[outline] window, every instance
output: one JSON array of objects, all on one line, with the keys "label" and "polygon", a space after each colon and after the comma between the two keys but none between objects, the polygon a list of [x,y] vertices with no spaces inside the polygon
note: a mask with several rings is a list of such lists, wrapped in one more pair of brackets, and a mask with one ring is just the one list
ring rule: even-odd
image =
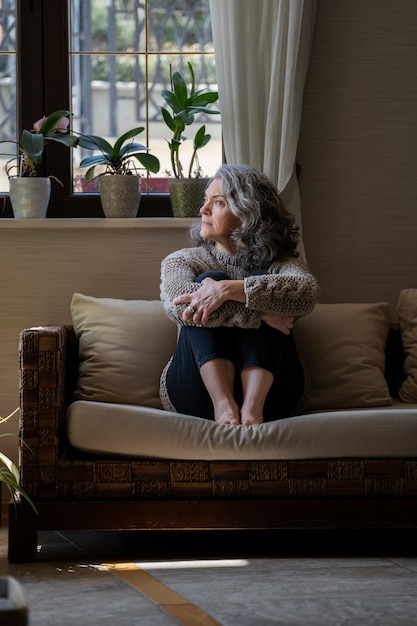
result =
[{"label": "window", "polygon": [[[165,177],[169,164],[169,150],[165,138],[170,134],[162,119],[160,108],[164,103],[160,95],[161,89],[170,89],[170,67],[187,75],[187,61],[191,61],[199,85],[217,90],[208,0],[69,0],[64,2],[53,0],[0,0],[0,22],[2,29],[1,61],[8,59],[9,84],[16,85],[12,67],[17,66],[17,83],[20,88],[15,97],[11,87],[8,107],[9,127],[0,129],[2,138],[13,130],[16,96],[19,128],[31,128],[34,120],[59,108],[67,108],[74,113],[73,126],[76,131],[96,134],[107,137],[111,141],[134,126],[145,126],[145,131],[136,140],[146,144],[161,161],[161,171],[157,178]],[[92,187],[86,187],[84,173],[78,166],[83,155],[80,149],[68,150],[49,144],[39,173],[55,175],[64,185],[54,184],[48,217],[102,217],[99,197]],[[141,200],[140,215],[170,215],[170,204],[165,181],[151,180]],[[212,175],[221,161],[221,117],[211,115],[205,122],[212,137],[211,143],[202,150],[200,157],[204,175]],[[6,40],[6,8],[12,23],[16,17],[19,46],[14,57],[13,38]],[[2,101],[0,91],[0,115],[6,116]]]},{"label": "window", "polygon": [[[0,117],[0,139],[15,139],[16,135],[16,27],[15,0],[0,0]],[[8,181],[5,169],[5,164],[7,160],[7,156],[0,156],[0,191],[8,191]],[[10,153],[15,152],[13,145],[8,145],[4,151],[0,149],[0,153]]]}]

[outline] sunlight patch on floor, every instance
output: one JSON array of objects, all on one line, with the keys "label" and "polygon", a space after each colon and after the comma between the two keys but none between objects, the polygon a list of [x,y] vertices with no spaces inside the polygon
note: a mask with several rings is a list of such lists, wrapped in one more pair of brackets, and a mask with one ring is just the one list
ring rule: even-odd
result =
[{"label": "sunlight patch on floor", "polygon": [[159,562],[152,562],[136,563],[137,566],[145,570],[167,569],[190,569],[213,568],[247,567],[249,565],[249,561],[242,559],[230,559],[226,560],[209,559],[205,560],[191,560]]}]

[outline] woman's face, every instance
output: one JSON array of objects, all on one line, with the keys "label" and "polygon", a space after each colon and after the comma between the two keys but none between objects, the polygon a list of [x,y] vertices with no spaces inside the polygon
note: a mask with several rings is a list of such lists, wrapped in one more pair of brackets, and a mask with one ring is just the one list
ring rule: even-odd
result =
[{"label": "woman's face", "polygon": [[228,254],[233,254],[234,251],[230,239],[231,232],[239,225],[239,220],[233,214],[227,202],[223,192],[223,187],[221,179],[214,179],[206,190],[205,202],[200,211],[202,218],[200,233],[201,237],[214,241],[217,249]]}]

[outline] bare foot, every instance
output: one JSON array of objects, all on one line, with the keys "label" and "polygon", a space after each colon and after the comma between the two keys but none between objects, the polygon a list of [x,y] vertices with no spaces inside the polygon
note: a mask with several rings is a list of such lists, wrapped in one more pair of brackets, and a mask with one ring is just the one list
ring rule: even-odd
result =
[{"label": "bare foot", "polygon": [[214,418],[216,422],[224,424],[231,424],[236,425],[240,424],[240,410],[238,406],[233,397],[221,396],[223,397],[218,398],[217,402],[213,402],[214,408]]},{"label": "bare foot", "polygon": [[215,417],[215,421],[222,424],[226,424],[239,425],[240,421],[239,416],[237,417],[231,412],[225,412]]},{"label": "bare foot", "polygon": [[251,414],[245,417],[242,417],[241,423],[245,426],[249,426],[261,424],[263,421],[263,416],[251,415]]}]

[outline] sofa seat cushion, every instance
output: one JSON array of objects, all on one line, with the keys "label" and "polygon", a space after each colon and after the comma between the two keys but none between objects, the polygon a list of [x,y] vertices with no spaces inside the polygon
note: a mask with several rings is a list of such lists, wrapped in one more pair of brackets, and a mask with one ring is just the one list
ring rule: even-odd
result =
[{"label": "sofa seat cushion", "polygon": [[68,440],[75,448],[87,453],[161,459],[216,460],[279,460],[341,458],[378,458],[417,457],[417,404],[396,403],[391,406],[368,409],[342,410],[311,413],[251,427],[225,425],[206,420],[149,407],[85,401],[75,401],[68,409],[66,421]]}]

